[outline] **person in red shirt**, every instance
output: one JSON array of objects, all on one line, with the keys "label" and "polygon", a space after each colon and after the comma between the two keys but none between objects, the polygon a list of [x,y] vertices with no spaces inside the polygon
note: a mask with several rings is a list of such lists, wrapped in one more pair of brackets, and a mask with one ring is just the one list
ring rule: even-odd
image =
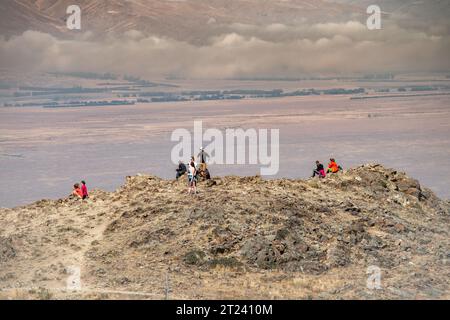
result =
[{"label": "person in red shirt", "polygon": [[80,188],[78,183],[77,183],[74,185],[74,189],[72,193],[75,196],[81,198],[83,198],[83,196],[81,188]]},{"label": "person in red shirt", "polygon": [[88,196],[88,191],[86,186],[86,182],[83,180],[82,182],[81,180],[82,187],[81,185],[82,197],[83,200],[87,198],[88,198],[89,194]]}]

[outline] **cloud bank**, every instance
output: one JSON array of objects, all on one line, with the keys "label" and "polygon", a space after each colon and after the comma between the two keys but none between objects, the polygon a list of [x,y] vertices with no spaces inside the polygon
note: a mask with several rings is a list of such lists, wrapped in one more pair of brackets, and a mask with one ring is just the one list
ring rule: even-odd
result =
[{"label": "cloud bank", "polygon": [[62,40],[48,34],[35,31],[28,31],[19,36],[8,39],[0,38],[0,68],[15,69],[23,71],[46,71],[67,72],[72,71],[95,72],[112,72],[120,74],[132,74],[148,78],[173,76],[191,78],[281,77],[298,77],[308,74],[343,74],[385,72],[430,72],[450,70],[450,38],[447,27],[434,26],[434,32],[402,28],[394,24],[384,26],[383,30],[370,31],[360,22],[351,21],[344,23],[331,23],[291,26],[283,24],[273,24],[265,26],[238,24],[229,25],[221,35],[212,37],[203,45],[196,45],[191,43],[153,36],[145,36],[138,31],[131,31],[118,38],[109,37],[100,41],[96,40],[88,32],[73,40]]}]

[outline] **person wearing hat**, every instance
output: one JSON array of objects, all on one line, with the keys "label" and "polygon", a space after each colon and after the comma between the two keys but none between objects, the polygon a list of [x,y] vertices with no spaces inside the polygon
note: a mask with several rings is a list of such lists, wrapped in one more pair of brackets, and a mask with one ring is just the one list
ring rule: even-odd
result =
[{"label": "person wearing hat", "polygon": [[200,163],[206,163],[207,159],[208,158],[210,157],[208,153],[205,152],[203,147],[201,147],[200,150],[199,155],[198,153],[197,157],[200,161]]},{"label": "person wearing hat", "polygon": [[201,147],[200,150],[199,154],[197,156],[198,160],[199,158],[200,166],[200,171],[203,172],[206,170],[206,164],[207,158],[209,158],[210,157],[208,153],[205,152],[203,147]]}]

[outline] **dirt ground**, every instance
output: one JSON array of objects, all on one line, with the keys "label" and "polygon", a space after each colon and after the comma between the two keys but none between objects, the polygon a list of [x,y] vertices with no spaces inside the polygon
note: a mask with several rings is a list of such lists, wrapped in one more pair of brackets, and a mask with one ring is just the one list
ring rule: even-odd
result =
[{"label": "dirt ground", "polygon": [[[88,200],[83,201],[70,197],[57,200],[42,200],[26,206],[0,210],[0,298],[5,299],[408,299],[446,299],[450,298],[449,267],[449,233],[450,211],[449,203],[441,200],[413,179],[400,172],[377,165],[366,165],[323,179],[295,180],[282,179],[266,181],[258,177],[224,177],[200,183],[198,195],[186,195],[186,180],[172,181],[144,175],[127,177],[127,183],[114,192],[94,190]],[[380,273],[379,287],[370,285],[374,270]]]}]

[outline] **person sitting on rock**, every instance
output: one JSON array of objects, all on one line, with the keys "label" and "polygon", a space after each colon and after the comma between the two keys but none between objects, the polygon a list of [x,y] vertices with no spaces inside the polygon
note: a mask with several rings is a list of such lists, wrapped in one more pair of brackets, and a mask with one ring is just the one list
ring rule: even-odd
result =
[{"label": "person sitting on rock", "polygon": [[318,178],[325,178],[326,175],[323,164],[321,164],[317,159],[316,164],[316,168],[313,172],[312,178],[313,176],[313,179],[316,175],[320,177]]},{"label": "person sitting on rock", "polygon": [[176,170],[177,174],[176,172],[176,180],[178,180],[178,178],[185,174],[187,171],[186,165],[180,160],[179,163],[178,168]]},{"label": "person sitting on rock", "polygon": [[83,181],[81,181],[82,187],[81,185],[82,197],[83,200],[89,197],[88,192],[87,185],[86,187],[86,183],[83,179]]},{"label": "person sitting on rock", "polygon": [[205,179],[208,180],[212,179],[211,178],[210,173],[207,167],[206,169],[205,169],[203,174]]},{"label": "person sitting on rock", "polygon": [[83,194],[81,189],[78,183],[76,183],[75,185],[74,183],[74,188],[72,194],[73,195],[81,199],[83,198]]},{"label": "person sitting on rock", "polygon": [[336,173],[342,169],[336,162],[334,158],[331,158],[328,166],[327,173]]}]

